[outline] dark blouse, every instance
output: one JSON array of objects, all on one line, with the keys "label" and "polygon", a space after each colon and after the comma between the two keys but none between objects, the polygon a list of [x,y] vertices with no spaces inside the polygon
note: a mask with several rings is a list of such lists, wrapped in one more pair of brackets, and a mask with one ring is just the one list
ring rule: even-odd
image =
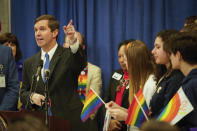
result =
[{"label": "dark blouse", "polygon": [[154,94],[150,102],[151,117],[155,118],[160,114],[163,109],[168,103],[170,100],[174,95],[180,87],[181,85],[182,80],[184,79],[184,75],[178,70],[173,70],[168,76],[164,78],[158,83],[156,92]]}]

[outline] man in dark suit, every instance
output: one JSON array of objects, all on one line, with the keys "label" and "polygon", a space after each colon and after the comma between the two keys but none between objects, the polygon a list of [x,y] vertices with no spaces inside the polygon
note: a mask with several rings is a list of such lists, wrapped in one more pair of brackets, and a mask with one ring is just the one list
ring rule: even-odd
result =
[{"label": "man in dark suit", "polygon": [[14,58],[13,59],[11,48],[8,48],[10,47],[0,45],[0,110],[15,110],[17,109],[17,105],[19,90],[19,85],[18,74],[16,64]]},{"label": "man in dark suit", "polygon": [[[86,63],[86,59],[85,54],[81,48],[79,42],[76,38],[74,26],[72,25],[72,21],[69,22],[68,26],[64,26],[64,31],[67,36],[69,40],[69,44],[70,48],[65,49],[58,45],[56,41],[58,35],[59,29],[59,23],[53,16],[49,15],[44,15],[37,18],[34,23],[35,38],[38,46],[41,48],[41,51],[24,61],[23,76],[23,84],[21,89],[21,93],[20,97],[23,104],[28,106],[29,108],[34,110],[43,111],[42,104],[41,100],[45,100],[44,89],[45,84],[44,80],[43,75],[47,75],[44,72],[44,68],[47,62],[47,58],[45,58],[45,54],[48,54],[50,63],[49,66],[50,73],[48,83],[50,109],[53,116],[60,117],[67,120],[71,123],[71,129],[74,130],[79,130],[77,129],[86,130],[84,125],[80,119],[80,114],[84,104],[81,103],[76,90],[77,84],[78,83],[77,79],[80,72],[84,67]],[[32,80],[32,76],[37,73],[37,69],[41,60],[43,60],[43,67],[39,75],[36,79],[37,83],[36,86],[31,89]]]}]

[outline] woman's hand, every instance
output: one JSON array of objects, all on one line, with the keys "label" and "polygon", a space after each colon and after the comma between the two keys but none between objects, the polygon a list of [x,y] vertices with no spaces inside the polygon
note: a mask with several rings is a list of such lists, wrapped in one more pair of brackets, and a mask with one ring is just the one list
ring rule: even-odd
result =
[{"label": "woman's hand", "polygon": [[126,121],[128,114],[128,110],[127,109],[120,106],[115,103],[116,102],[110,101],[108,104],[107,102],[105,106],[106,108],[110,113],[111,116],[115,119],[119,121]]}]

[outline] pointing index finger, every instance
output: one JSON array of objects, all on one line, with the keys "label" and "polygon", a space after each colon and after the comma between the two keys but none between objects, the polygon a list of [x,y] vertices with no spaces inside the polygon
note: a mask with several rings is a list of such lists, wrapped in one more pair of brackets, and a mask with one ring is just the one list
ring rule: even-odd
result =
[{"label": "pointing index finger", "polygon": [[73,22],[72,19],[69,21],[69,25],[68,23],[67,27],[71,26]]}]

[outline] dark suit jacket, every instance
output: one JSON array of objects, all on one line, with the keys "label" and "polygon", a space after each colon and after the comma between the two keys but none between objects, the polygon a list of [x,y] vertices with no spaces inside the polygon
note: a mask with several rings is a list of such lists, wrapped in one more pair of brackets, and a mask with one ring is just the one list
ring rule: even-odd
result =
[{"label": "dark suit jacket", "polygon": [[0,45],[0,66],[3,66],[2,70],[0,70],[0,74],[3,74],[5,77],[6,87],[4,88],[0,88],[0,110],[16,110],[17,108],[18,97],[19,91],[19,85],[18,74],[16,64],[14,58],[13,58],[11,49],[9,47]]},{"label": "dark suit jacket", "polygon": [[[72,127],[72,130],[76,130],[78,129],[85,130],[85,124],[83,124],[80,118],[80,114],[83,107],[83,105],[80,100],[78,96],[77,90],[77,83],[78,83],[77,79],[80,72],[84,67],[86,63],[86,58],[81,48],[79,48],[76,54],[73,54],[69,48],[63,48],[58,45],[58,46],[50,62],[50,74],[48,86],[49,88],[49,95],[52,104],[51,109],[53,116],[60,117],[70,122]],[[21,95],[20,97],[23,104],[26,104],[30,93],[30,89],[32,81],[32,77],[34,73],[35,74],[40,61],[41,61],[41,52],[39,52],[36,54],[24,61],[23,72],[23,83],[21,91]],[[44,84],[41,75],[36,88],[34,87],[35,92],[44,95]],[[44,110],[39,107],[30,103],[31,109],[38,110]]]}]

